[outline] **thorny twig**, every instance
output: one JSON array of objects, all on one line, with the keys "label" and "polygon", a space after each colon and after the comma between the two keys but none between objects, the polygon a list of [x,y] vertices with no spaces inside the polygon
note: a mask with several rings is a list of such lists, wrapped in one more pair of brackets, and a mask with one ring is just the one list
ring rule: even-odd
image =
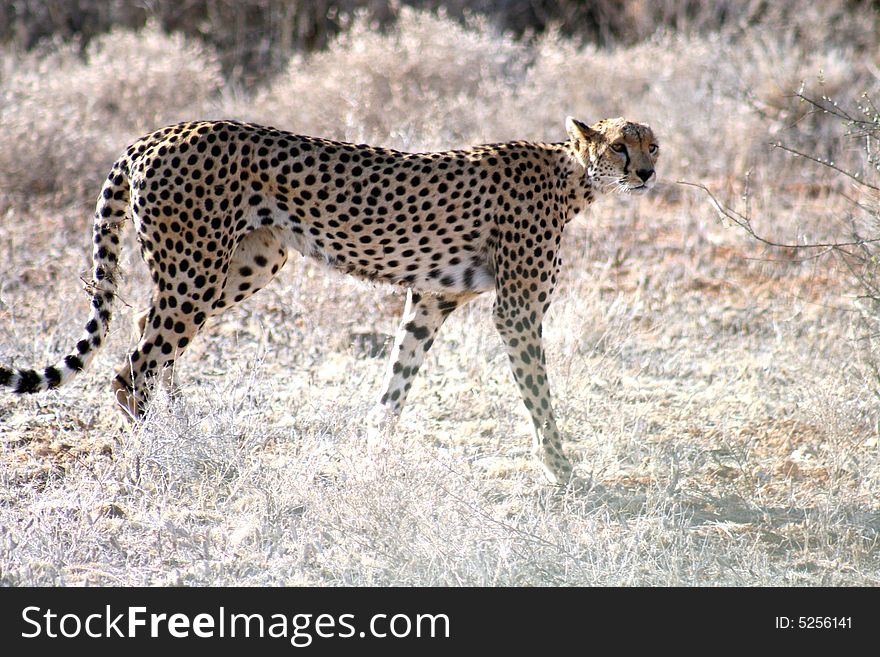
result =
[{"label": "thorny twig", "polygon": [[[82,274],[78,277],[83,284],[84,290],[90,298],[94,297],[98,292],[98,291],[93,280],[87,280]],[[115,298],[128,308],[134,307],[124,299],[124,298],[115,291],[112,293]]]},{"label": "thorny twig", "polygon": [[751,218],[720,202],[714,194],[703,184],[679,180],[678,184],[695,187],[704,191],[709,198],[711,203],[722,219],[731,222],[744,230],[753,238],[762,243],[775,248],[792,249],[815,249],[840,250],[849,255],[853,254],[843,251],[843,247],[863,246],[869,244],[880,242],[880,238],[863,239],[841,242],[822,242],[797,244],[776,242],[757,233],[752,226]]},{"label": "thorny twig", "polygon": [[865,181],[857,174],[855,174],[834,164],[833,162],[810,155],[796,149],[787,146],[781,143],[777,142],[772,145],[773,147],[814,162],[831,169],[854,180],[860,184],[872,190],[880,192],[880,188]]}]

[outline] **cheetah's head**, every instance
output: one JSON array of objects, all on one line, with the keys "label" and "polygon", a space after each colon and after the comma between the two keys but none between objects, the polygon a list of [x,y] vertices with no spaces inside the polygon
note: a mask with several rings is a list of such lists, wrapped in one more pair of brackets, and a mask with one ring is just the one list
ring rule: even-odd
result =
[{"label": "cheetah's head", "polygon": [[566,120],[566,128],[571,140],[575,156],[586,171],[588,177],[596,183],[595,188],[599,191],[617,191],[642,193],[652,188],[656,181],[655,164],[659,156],[659,146],[651,128],[647,125],[631,122],[621,118],[605,119],[589,126],[569,116]]}]

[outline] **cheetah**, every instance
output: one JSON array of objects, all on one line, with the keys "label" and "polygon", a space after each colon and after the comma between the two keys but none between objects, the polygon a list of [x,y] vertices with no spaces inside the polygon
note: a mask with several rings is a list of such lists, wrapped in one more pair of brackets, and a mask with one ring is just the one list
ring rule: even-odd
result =
[{"label": "cheetah", "polygon": [[397,418],[414,378],[445,319],[456,309],[482,293],[495,291],[492,319],[506,347],[512,372],[533,423],[533,453],[551,483],[564,486],[573,472],[554,420],[541,329],[560,270],[560,246],[564,227],[599,196],[614,191],[640,193],[654,187],[659,147],[650,127],[621,118],[605,119],[590,126],[569,116],[565,124],[569,139],[556,143],[508,142],[443,152],[412,153],[293,134],[279,129],[227,120],[191,122],[165,127],[134,142],[114,164],[98,198],[93,224],[91,307],[84,334],[68,356],[41,370],[0,367],[0,385],[21,394],[60,387],[87,366],[106,337],[119,278],[120,233],[127,219],[133,220],[141,252],[152,277],[151,307],[140,317],[137,344],[117,373],[111,386],[117,403],[131,419],[144,415],[155,380],[167,380],[174,364],[209,318],[253,295],[279,273],[292,249],[359,278],[406,287],[405,306],[373,417]]}]

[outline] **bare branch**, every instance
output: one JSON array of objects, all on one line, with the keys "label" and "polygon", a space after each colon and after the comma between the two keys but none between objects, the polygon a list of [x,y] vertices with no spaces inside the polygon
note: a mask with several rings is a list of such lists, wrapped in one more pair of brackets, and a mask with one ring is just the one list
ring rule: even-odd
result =
[{"label": "bare branch", "polygon": [[756,240],[764,244],[775,248],[792,249],[820,249],[841,250],[845,247],[858,246],[880,242],[880,237],[871,239],[858,239],[850,241],[794,244],[777,242],[759,235],[752,226],[750,217],[743,215],[727,205],[721,203],[709,189],[703,184],[680,180],[677,184],[694,187],[702,190],[709,198],[712,205],[722,218],[740,227]]},{"label": "bare branch", "polygon": [[869,183],[859,176],[839,167],[832,162],[825,160],[816,157],[802,152],[775,141],[771,146],[822,165],[846,176],[853,180],[859,184],[875,191],[880,192],[880,188]]}]

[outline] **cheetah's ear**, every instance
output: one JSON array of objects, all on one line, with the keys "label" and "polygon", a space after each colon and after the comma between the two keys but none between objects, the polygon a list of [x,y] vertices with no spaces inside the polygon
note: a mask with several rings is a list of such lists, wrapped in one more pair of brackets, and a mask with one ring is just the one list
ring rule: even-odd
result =
[{"label": "cheetah's ear", "polygon": [[581,142],[588,142],[592,141],[597,137],[599,133],[580,121],[568,115],[565,122],[566,130],[572,141],[577,145]]}]

